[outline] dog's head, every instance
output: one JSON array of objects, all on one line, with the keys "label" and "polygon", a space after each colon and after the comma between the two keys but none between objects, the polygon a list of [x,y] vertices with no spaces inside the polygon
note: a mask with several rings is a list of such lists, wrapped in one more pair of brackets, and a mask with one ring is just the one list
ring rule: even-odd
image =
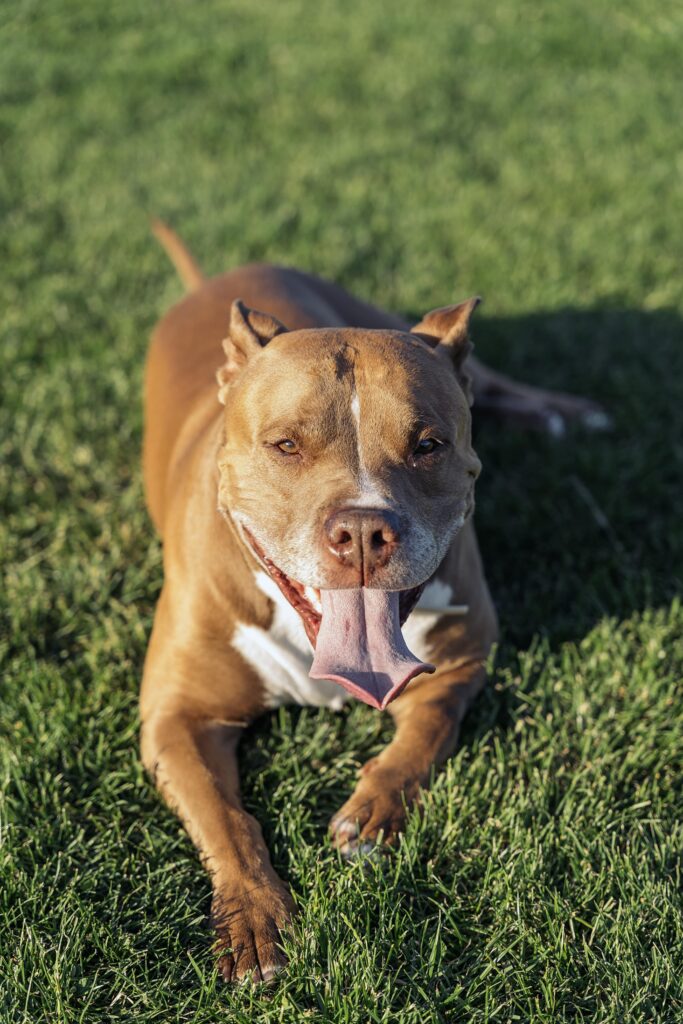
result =
[{"label": "dog's head", "polygon": [[224,343],[227,360],[218,372],[219,394],[225,406],[225,440],[219,456],[219,506],[301,616],[311,643],[320,646],[321,614],[325,630],[326,606],[337,602],[335,616],[352,620],[351,631],[360,629],[359,644],[374,645],[355,620],[354,606],[361,618],[396,617],[396,626],[408,616],[424,584],[442,561],[454,536],[473,510],[474,485],[481,466],[471,446],[470,386],[463,366],[469,350],[468,324],[478,299],[430,312],[411,332],[341,328],[290,331],[270,316],[233,304],[228,335]]}]

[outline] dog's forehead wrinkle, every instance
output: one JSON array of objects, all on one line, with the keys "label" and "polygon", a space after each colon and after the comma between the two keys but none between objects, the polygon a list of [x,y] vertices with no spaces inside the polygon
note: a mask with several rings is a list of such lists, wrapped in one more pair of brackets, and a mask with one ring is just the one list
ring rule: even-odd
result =
[{"label": "dog's forehead wrinkle", "polygon": [[277,336],[277,346],[269,346],[263,351],[268,358],[262,361],[251,379],[261,405],[266,398],[270,407],[281,403],[284,408],[338,405],[347,408],[347,388],[353,393],[366,392],[365,414],[377,406],[382,415],[393,419],[409,405],[414,407],[423,392],[426,396],[443,390],[442,374],[436,374],[430,350],[415,348],[410,335],[395,331],[344,328],[340,329],[308,329]]},{"label": "dog's forehead wrinkle", "polygon": [[263,370],[268,363],[283,360],[301,365],[309,363],[319,370],[321,360],[331,356],[331,364],[340,379],[360,364],[367,361],[371,362],[375,371],[380,368],[389,369],[401,366],[414,372],[421,369],[428,373],[443,372],[443,367],[432,349],[423,341],[408,333],[390,329],[377,329],[340,327],[336,328],[308,328],[279,335],[263,350],[264,358],[259,369]]},{"label": "dog's forehead wrinkle", "polygon": [[333,358],[335,366],[335,376],[339,382],[349,375],[353,386],[357,349],[348,342],[344,342],[333,354]]}]

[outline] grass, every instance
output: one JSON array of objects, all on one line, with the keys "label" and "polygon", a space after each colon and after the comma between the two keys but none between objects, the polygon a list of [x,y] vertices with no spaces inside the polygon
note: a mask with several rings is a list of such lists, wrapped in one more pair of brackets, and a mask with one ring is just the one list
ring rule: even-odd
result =
[{"label": "grass", "polygon": [[[683,20],[674,0],[575,0],[545,7],[529,1],[319,4],[304,0],[139,4],[14,1],[0,15],[1,378],[0,447],[1,659],[0,1021],[5,1022],[401,1022],[673,1022],[683,1020],[682,818],[683,528],[683,347],[680,68]],[[163,215],[185,235],[208,270],[263,257],[314,269],[385,305],[412,315],[478,291],[487,299],[474,331],[480,353],[493,364],[530,380],[590,393],[607,404],[617,424],[610,437],[572,433],[562,444],[485,422],[476,435],[485,470],[479,490],[478,531],[505,632],[492,684],[468,719],[461,750],[435,781],[422,818],[412,816],[401,848],[370,868],[342,865],[325,840],[326,821],[349,794],[357,769],[389,736],[385,718],[360,705],[340,714],[290,709],[266,719],[249,734],[243,753],[244,791],[301,908],[287,975],[274,991],[229,990],[216,980],[207,926],[208,884],[189,841],[146,780],[137,757],[136,691],[161,573],[159,548],[144,510],[140,481],[141,377],[147,336],[156,318],[181,291],[147,227],[148,213]]]}]

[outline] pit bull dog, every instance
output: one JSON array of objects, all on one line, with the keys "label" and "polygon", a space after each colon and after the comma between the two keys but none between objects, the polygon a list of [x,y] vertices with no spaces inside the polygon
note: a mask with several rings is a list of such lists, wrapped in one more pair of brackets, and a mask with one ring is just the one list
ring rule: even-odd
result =
[{"label": "pit bull dog", "polygon": [[453,752],[463,715],[485,682],[485,664],[497,635],[496,615],[484,576],[473,525],[474,487],[481,468],[471,442],[471,402],[555,431],[568,417],[603,426],[601,409],[587,400],[526,388],[488,370],[471,357],[468,329],[478,298],[430,312],[415,326],[358,300],[333,284],[300,271],[254,264],[206,281],[177,236],[159,222],[155,229],[191,292],[162,319],[153,335],[146,368],[144,474],[148,508],[164,545],[164,578],[145,665],[141,697],[142,759],[169,805],[181,816],[210,873],[213,887],[212,916],[222,954],[218,965],[227,980],[271,980],[285,962],[278,939],[293,910],[288,889],[273,871],[258,823],[241,806],[236,749],[246,727],[266,711],[284,703],[340,708],[351,697],[392,713],[396,736],[383,752],[363,767],[357,788],[329,825],[333,841],[344,855],[366,852],[380,835],[390,843],[402,830],[405,814],[435,767]]}]

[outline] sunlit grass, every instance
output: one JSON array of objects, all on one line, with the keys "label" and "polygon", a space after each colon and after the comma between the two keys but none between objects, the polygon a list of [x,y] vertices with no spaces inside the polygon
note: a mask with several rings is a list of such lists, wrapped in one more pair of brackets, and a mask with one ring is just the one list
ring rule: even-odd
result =
[{"label": "sunlit grass", "polygon": [[[5,5],[0,32],[1,373],[0,468],[2,805],[0,811],[0,1019],[9,1022],[197,1021],[442,1022],[676,1022],[683,1017],[683,918],[681,912],[681,750],[683,425],[680,267],[683,263],[680,90],[681,17],[676,5],[587,3],[401,4],[225,3],[138,5],[51,3]],[[144,509],[139,470],[142,370],[148,331],[181,288],[146,226],[150,212],[170,219],[210,272],[251,259],[269,258],[314,269],[387,306],[413,315],[476,292],[487,300],[474,326],[480,353],[494,364],[533,381],[590,393],[607,404],[617,426],[609,437],[572,433],[561,443],[485,422],[476,433],[485,468],[479,489],[479,537],[505,632],[493,681],[467,721],[461,750],[440,775],[398,850],[366,867],[341,863],[326,840],[326,822],[350,793],[357,769],[391,734],[385,718],[360,705],[340,714],[285,709],[250,732],[242,756],[245,801],[263,824],[276,866],[291,884],[301,912],[289,943],[291,967],[274,991],[229,990],[215,978],[208,926],[208,882],[187,837],[144,777],[137,752],[137,687],[161,571],[160,551]]]}]

